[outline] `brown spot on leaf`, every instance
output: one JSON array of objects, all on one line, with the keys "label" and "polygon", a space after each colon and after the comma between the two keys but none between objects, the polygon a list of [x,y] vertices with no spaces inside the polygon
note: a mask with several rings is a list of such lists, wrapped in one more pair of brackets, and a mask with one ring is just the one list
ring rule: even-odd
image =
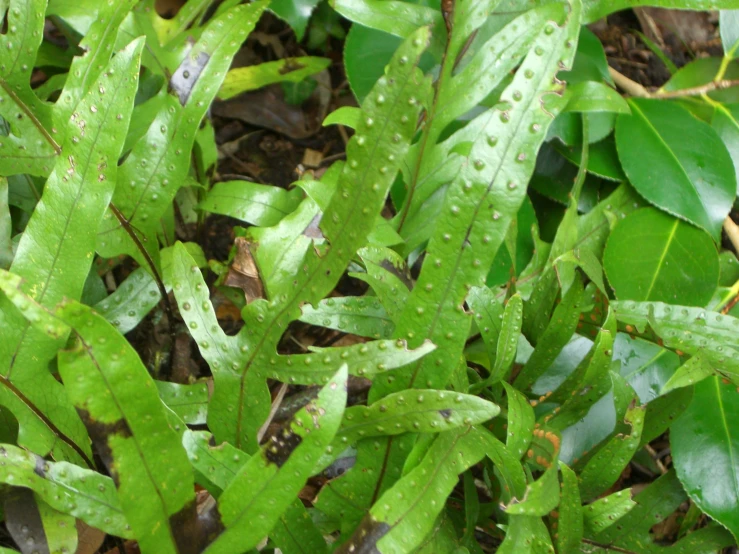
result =
[{"label": "brown spot on leaf", "polygon": [[78,412],[87,429],[95,447],[101,459],[110,473],[117,486],[118,482],[118,476],[114,466],[112,452],[108,443],[109,436],[116,435],[126,438],[132,436],[132,432],[126,421],[121,419],[113,423],[103,423],[94,420],[86,410],[78,409]]},{"label": "brown spot on leaf", "polygon": [[279,70],[279,75],[285,75],[303,68],[306,67],[305,65],[300,63],[296,60],[292,59],[286,59],[284,64]]},{"label": "brown spot on leaf", "polygon": [[378,521],[368,514],[362,521],[352,537],[334,552],[334,554],[381,554],[377,546],[377,542],[390,531],[391,527],[387,523]]},{"label": "brown spot on leaf", "polygon": [[446,419],[448,419],[450,418],[452,414],[452,410],[450,409],[441,409],[443,410],[439,410],[440,415]]},{"label": "brown spot on leaf", "polygon": [[287,425],[281,432],[271,437],[265,451],[265,456],[268,462],[276,464],[278,468],[282,467],[292,453],[302,441],[302,437],[291,430],[290,425]]},{"label": "brown spot on leaf", "polygon": [[321,212],[314,217],[304,231],[303,230],[303,235],[309,238],[317,239],[321,239],[325,238],[319,226],[322,216]]},{"label": "brown spot on leaf", "polygon": [[247,303],[251,302],[256,299],[264,298],[264,289],[252,251],[253,244],[243,237],[237,237],[235,240],[236,253],[224,281],[224,285],[241,289],[244,291]]},{"label": "brown spot on leaf", "polygon": [[195,59],[191,55],[187,55],[171,77],[169,84],[170,90],[176,94],[179,100],[181,105],[185,106],[199,77],[211,57],[205,52],[200,52]]},{"label": "brown spot on leaf", "polygon": [[42,478],[46,478],[46,463],[44,459],[37,455],[35,461],[34,473]]},{"label": "brown spot on leaf", "polygon": [[386,259],[380,263],[380,267],[399,278],[410,290],[413,285],[412,281],[406,267],[397,268],[392,262]]},{"label": "brown spot on leaf", "polygon": [[[169,524],[180,554],[198,554],[204,551],[207,545],[214,540],[224,528],[215,509],[209,509],[207,503],[203,504],[204,509],[201,511],[195,501],[191,501],[178,512],[169,517]],[[215,503],[211,503],[211,507],[215,507]]]}]

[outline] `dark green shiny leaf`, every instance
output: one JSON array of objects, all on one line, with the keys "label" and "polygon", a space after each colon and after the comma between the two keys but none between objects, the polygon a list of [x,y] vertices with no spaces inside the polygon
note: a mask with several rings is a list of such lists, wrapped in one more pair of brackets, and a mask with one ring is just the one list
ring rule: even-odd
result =
[{"label": "dark green shiny leaf", "polygon": [[706,513],[726,527],[736,536],[739,532],[739,520],[736,509],[739,499],[739,470],[735,461],[739,455],[739,441],[736,436],[736,430],[739,423],[739,412],[738,393],[735,385],[722,383],[719,377],[710,377],[695,386],[695,392],[691,404],[671,429],[670,440],[674,462],[678,477],[692,500]]},{"label": "dark green shiny leaf", "polygon": [[[620,115],[616,127],[616,144],[623,168],[631,183],[642,196],[661,209],[685,219],[706,230],[717,241],[720,236],[721,226],[736,196],[737,180],[732,161],[728,151],[714,129],[695,118],[686,110],[675,104],[649,99],[629,99],[632,115]],[[670,189],[660,185],[665,182],[673,183]],[[685,135],[693,139],[689,142],[684,140]]]},{"label": "dark green shiny leaf", "polygon": [[660,301],[682,305],[705,306],[711,298],[717,286],[719,275],[719,263],[718,254],[711,238],[700,229],[652,208],[644,208],[631,214],[617,225],[612,232],[605,249],[603,261],[609,281],[619,300]]}]

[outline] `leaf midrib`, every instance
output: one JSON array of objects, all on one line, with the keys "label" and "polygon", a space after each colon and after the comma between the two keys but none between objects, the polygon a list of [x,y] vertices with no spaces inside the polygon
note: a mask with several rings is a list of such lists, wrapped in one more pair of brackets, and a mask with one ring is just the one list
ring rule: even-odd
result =
[{"label": "leaf midrib", "polygon": [[681,172],[690,186],[690,190],[692,190],[697,198],[704,212],[704,215],[708,215],[708,223],[710,223],[710,214],[704,202],[702,197],[689,175],[686,169],[677,157],[675,153],[669,145],[663,138],[659,131],[654,127],[652,123],[634,101],[630,101],[629,104],[631,108],[637,112],[645,123],[649,131],[657,138],[659,143],[664,147]]},{"label": "leaf midrib", "polygon": [[680,222],[677,218],[675,218],[672,226],[659,259],[657,263],[657,267],[647,291],[645,300],[649,301],[653,289],[661,271],[664,266],[664,262],[673,240]]}]

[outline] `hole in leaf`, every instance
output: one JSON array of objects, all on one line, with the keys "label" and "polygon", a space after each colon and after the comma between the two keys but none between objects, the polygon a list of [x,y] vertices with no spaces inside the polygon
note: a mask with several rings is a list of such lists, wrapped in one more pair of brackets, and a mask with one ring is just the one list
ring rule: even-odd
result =
[{"label": "hole in leaf", "polygon": [[156,0],[155,5],[155,9],[158,15],[164,19],[171,19],[175,17],[185,2],[184,0]]},{"label": "hole in leaf", "polygon": [[2,35],[6,35],[8,31],[8,13],[9,7],[6,7],[2,15],[2,23],[0,26],[0,34]]}]

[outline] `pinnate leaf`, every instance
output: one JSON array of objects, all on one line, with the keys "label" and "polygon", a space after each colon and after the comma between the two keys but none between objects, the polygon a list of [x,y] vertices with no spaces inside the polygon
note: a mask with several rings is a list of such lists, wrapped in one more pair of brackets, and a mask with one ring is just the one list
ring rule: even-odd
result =
[{"label": "pinnate leaf", "polygon": [[381,435],[391,435],[409,432],[438,433],[457,427],[485,422],[499,414],[500,408],[494,404],[476,396],[442,391],[416,389],[389,395],[369,406],[359,406],[348,408],[336,437],[336,443],[350,444],[357,439]]},{"label": "pinnate leaf", "polygon": [[616,317],[623,323],[642,332],[651,329],[663,342],[666,347],[692,355],[702,354],[713,368],[734,381],[739,383],[739,348],[736,344],[735,336],[739,328],[739,319],[726,315],[698,308],[670,305],[659,302],[632,302],[627,301],[612,303]]},{"label": "pinnate leaf", "polygon": [[215,184],[208,194],[204,201],[200,203],[199,208],[214,213],[230,216],[248,223],[255,225],[268,227],[276,224],[295,209],[301,200],[299,190],[288,191],[280,188],[243,181],[226,181]]},{"label": "pinnate leaf", "polygon": [[220,497],[218,509],[226,529],[206,550],[207,554],[230,553],[254,548],[277,522],[281,513],[289,506],[311,473],[316,463],[336,433],[345,407],[347,374],[346,365],[342,367],[320,392],[317,399],[300,410],[289,423],[246,463]]},{"label": "pinnate leaf", "polygon": [[134,533],[144,550],[177,553],[172,517],[194,507],[193,483],[186,456],[177,436],[170,428],[153,382],[137,354],[121,334],[101,317],[84,305],[70,301],[55,311],[56,316],[73,328],[78,338],[71,349],[59,354],[59,369],[66,385],[67,393],[83,416],[97,447],[107,454],[105,461],[117,484],[121,504]]},{"label": "pinnate leaf", "polygon": [[[428,84],[416,66],[428,42],[429,30],[422,28],[404,42],[388,68],[386,76],[380,80],[363,105],[362,120],[347,149],[347,161],[339,178],[335,192],[320,221],[320,229],[328,244],[320,250],[308,249],[289,283],[272,302],[257,301],[248,305],[243,314],[246,324],[239,340],[249,353],[242,365],[236,386],[220,389],[226,394],[211,408],[209,416],[213,418],[215,409],[221,410],[221,416],[234,422],[234,436],[228,437],[235,445],[249,451],[255,447],[255,434],[268,410],[267,390],[263,378],[271,372],[270,362],[278,341],[289,322],[300,317],[300,306],[306,303],[314,304],[326,296],[339,280],[357,249],[363,246],[373,228],[414,132],[420,107],[417,96],[418,88]],[[235,406],[235,416],[227,411],[229,406]]]},{"label": "pinnate leaf", "polygon": [[468,427],[442,433],[436,437],[419,465],[383,494],[374,505],[353,536],[337,550],[335,554],[342,554],[360,551],[391,553],[408,552],[418,545],[432,529],[437,515],[441,512],[446,498],[456,485],[458,474],[484,457],[485,450],[474,429]]},{"label": "pinnate leaf", "polygon": [[[118,163],[138,83],[139,65],[143,41],[136,40],[116,55],[79,103],[77,112],[65,125],[64,158],[59,158],[44,188],[44,192],[21,238],[11,270],[23,279],[22,290],[42,306],[51,308],[64,298],[80,299],[95,250],[95,234],[116,185]],[[0,325],[5,329],[0,351],[0,372],[12,386],[0,387],[0,401],[15,413],[21,424],[20,444],[40,453],[48,452],[56,434],[63,434],[62,444],[75,443],[86,451],[86,432],[74,409],[59,389],[59,385],[45,366],[64,342],[30,326],[16,310],[7,307],[6,300],[0,297]],[[34,433],[27,433],[23,428],[32,425]],[[29,2],[25,9],[33,8]]]},{"label": "pinnate leaf", "polygon": [[113,480],[92,470],[88,470],[66,462],[49,462],[32,453],[8,444],[0,446],[0,481],[8,485],[28,487],[53,508],[81,519],[91,526],[98,528],[115,535],[131,538],[132,535],[118,498]]},{"label": "pinnate leaf", "polygon": [[323,300],[315,307],[308,305],[303,306],[300,321],[306,323],[360,336],[379,339],[390,338],[394,325],[379,300],[375,297],[356,297],[346,296],[337,298],[330,298]]},{"label": "pinnate leaf", "polygon": [[[160,230],[160,220],[185,180],[190,167],[191,153],[198,129],[236,52],[247,35],[254,27],[266,4],[262,1],[236,6],[208,22],[196,44],[178,60],[179,66],[168,68],[172,75],[169,85],[175,94],[170,94],[166,87],[158,93],[162,98],[159,110],[143,138],[136,143],[120,168],[119,180],[125,185],[116,188],[112,203],[135,231],[143,236],[139,238],[155,261],[158,257],[156,233]],[[113,211],[109,209],[97,237],[97,250],[102,256],[111,257],[125,253],[134,256],[143,266],[145,261],[137,246]],[[149,11],[155,12],[152,5]]]},{"label": "pinnate leaf", "polygon": [[43,38],[46,0],[14,0],[3,4],[5,21],[8,31],[0,36],[0,112],[10,131],[0,139],[0,171],[4,176],[25,173],[36,175],[47,175],[52,169],[61,150],[61,146],[51,133],[51,106],[40,101],[31,89],[30,81],[37,52]]}]

